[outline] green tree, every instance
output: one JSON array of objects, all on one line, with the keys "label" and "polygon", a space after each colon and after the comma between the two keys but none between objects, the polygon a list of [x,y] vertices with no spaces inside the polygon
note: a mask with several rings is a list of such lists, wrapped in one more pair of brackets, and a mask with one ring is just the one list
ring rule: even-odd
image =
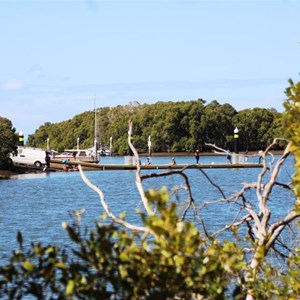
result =
[{"label": "green tree", "polygon": [[203,134],[203,140],[207,143],[212,143],[220,146],[226,148],[230,145],[232,149],[232,138],[234,127],[232,121],[236,113],[235,109],[229,104],[220,105],[218,101],[214,100],[209,104],[205,108],[205,114],[201,118],[201,126]]},{"label": "green tree", "polygon": [[[282,136],[280,114],[273,109],[250,109],[238,112],[229,104],[219,104],[216,100],[207,104],[203,99],[173,102],[159,102],[152,104],[141,104],[133,102],[123,106],[97,108],[96,113],[97,124],[95,125],[95,111],[89,111],[75,116],[69,120],[54,124],[47,122],[28,137],[28,145],[45,148],[47,139],[49,137],[51,148],[59,151],[76,146],[78,136],[81,148],[89,148],[93,146],[95,137],[95,126],[98,140],[101,144],[108,146],[110,137],[113,137],[113,151],[121,155],[126,154],[128,149],[127,140],[128,123],[131,119],[134,124],[133,140],[135,148],[140,152],[147,152],[147,139],[151,135],[152,147],[153,152],[176,151],[193,151],[198,148],[204,148],[205,143],[215,143],[221,147],[233,146],[233,129],[237,126],[240,130],[240,140],[241,148],[247,148],[255,151],[263,145],[271,143],[274,136]],[[282,149],[285,145],[278,145]]]},{"label": "green tree", "polygon": [[4,167],[7,161],[7,158],[8,154],[16,150],[16,147],[18,139],[17,135],[15,133],[15,128],[12,127],[12,125],[11,121],[6,118],[2,117],[0,117],[0,168]]},{"label": "green tree", "polygon": [[262,148],[264,149],[273,141],[274,137],[282,137],[281,115],[272,109],[256,108],[251,109],[246,109],[238,112],[233,121],[236,127],[238,127],[240,135],[239,141],[242,149],[255,150]]}]

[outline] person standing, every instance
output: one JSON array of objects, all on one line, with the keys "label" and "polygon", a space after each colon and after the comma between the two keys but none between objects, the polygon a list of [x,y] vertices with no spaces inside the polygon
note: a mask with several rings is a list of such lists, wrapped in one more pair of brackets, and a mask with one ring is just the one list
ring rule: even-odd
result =
[{"label": "person standing", "polygon": [[259,150],[258,153],[259,158],[259,162],[258,162],[260,165],[263,158],[263,150]]},{"label": "person standing", "polygon": [[43,170],[44,171],[49,168],[50,168],[50,159],[51,161],[50,155],[48,151],[46,151],[45,154],[46,154],[45,159],[45,166]]},{"label": "person standing", "polygon": [[229,148],[226,152],[227,156],[227,162],[228,164],[232,164],[231,154]]},{"label": "person standing", "polygon": [[248,161],[248,149],[246,149],[245,153],[244,151],[245,163],[249,162]]},{"label": "person standing", "polygon": [[76,153],[77,155],[76,151],[73,151],[72,155],[74,160],[76,160]]},{"label": "person standing", "polygon": [[200,157],[200,153],[199,150],[196,150],[195,154],[196,164],[200,163],[199,162]]}]

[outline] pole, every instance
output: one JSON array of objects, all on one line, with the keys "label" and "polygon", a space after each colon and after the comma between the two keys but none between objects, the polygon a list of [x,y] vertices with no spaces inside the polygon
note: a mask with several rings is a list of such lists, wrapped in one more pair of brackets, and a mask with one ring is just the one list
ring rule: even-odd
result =
[{"label": "pole", "polygon": [[94,146],[95,160],[99,159],[98,158],[97,147],[97,143],[98,143],[96,139],[94,141]]},{"label": "pole", "polygon": [[77,150],[79,150],[80,146],[79,148],[79,144],[80,138],[78,136],[77,141]]},{"label": "pole", "polygon": [[19,132],[19,144],[20,146],[24,146],[24,136],[23,132]]},{"label": "pole", "polygon": [[95,95],[94,102],[94,138],[97,139],[97,123],[96,108],[96,97]]},{"label": "pole", "polygon": [[238,135],[239,131],[237,127],[234,130],[234,152],[235,154],[233,156],[233,162],[234,164],[238,164],[240,161],[238,153],[239,153],[239,146],[238,142],[239,138],[239,133]]},{"label": "pole", "polygon": [[148,151],[150,157],[151,155],[151,136],[149,136],[148,139]]},{"label": "pole", "polygon": [[49,144],[50,140],[51,139],[47,138],[47,151],[51,150],[50,149],[50,145]]},{"label": "pole", "polygon": [[112,154],[112,137],[110,137],[110,157]]},{"label": "pole", "polygon": [[239,131],[237,127],[234,129],[234,151],[237,155],[239,152],[239,142],[238,144],[239,140],[239,133],[238,135]]},{"label": "pole", "polygon": [[99,133],[98,135],[97,121],[96,104],[96,97],[95,95],[94,102],[94,140],[95,138],[94,143],[95,159],[98,160],[98,155],[97,150],[98,152],[98,145],[99,147],[98,142],[99,142],[98,139]]}]

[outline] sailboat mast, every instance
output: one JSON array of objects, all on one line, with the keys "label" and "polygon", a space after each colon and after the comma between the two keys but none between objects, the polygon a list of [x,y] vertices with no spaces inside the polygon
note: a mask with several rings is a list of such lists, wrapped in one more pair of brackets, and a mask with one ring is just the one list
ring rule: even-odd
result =
[{"label": "sailboat mast", "polygon": [[96,97],[95,95],[94,102],[94,145],[95,159],[98,159],[98,155],[97,151],[98,146],[97,143],[98,145],[97,134],[97,125],[96,108]]},{"label": "sailboat mast", "polygon": [[96,110],[96,96],[94,99],[94,138],[96,142],[97,140],[97,128],[96,130],[97,125]]}]

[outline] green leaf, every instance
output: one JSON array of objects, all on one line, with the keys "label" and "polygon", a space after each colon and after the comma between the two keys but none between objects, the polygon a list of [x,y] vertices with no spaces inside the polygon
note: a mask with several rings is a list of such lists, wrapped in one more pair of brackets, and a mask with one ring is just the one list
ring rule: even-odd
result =
[{"label": "green leaf", "polygon": [[35,265],[29,261],[28,260],[24,262],[23,263],[23,267],[26,271],[31,272],[33,272],[35,269]]},{"label": "green leaf", "polygon": [[66,294],[67,296],[71,296],[74,292],[75,282],[74,280],[68,280],[66,288]]}]

